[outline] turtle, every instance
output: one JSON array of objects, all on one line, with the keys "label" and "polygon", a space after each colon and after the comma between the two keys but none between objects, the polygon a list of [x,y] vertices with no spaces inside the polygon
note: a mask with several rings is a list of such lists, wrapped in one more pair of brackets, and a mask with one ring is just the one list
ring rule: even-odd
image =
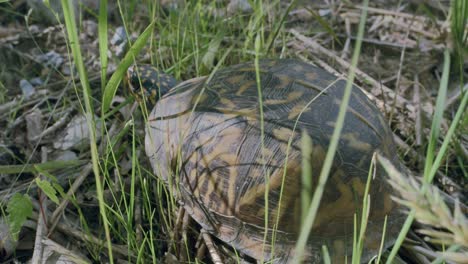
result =
[{"label": "turtle", "polygon": [[[302,181],[302,163],[304,158],[311,165],[311,186],[316,186],[335,125],[346,81],[314,65],[295,59],[263,59],[257,63],[248,62],[220,69],[209,76],[194,78],[178,83],[174,78],[150,65],[133,65],[126,74],[132,91],[138,97],[149,97],[153,108],[148,117],[145,132],[145,150],[155,175],[164,180],[189,215],[207,232],[242,253],[255,259],[277,263],[291,263],[301,224],[301,192],[313,193],[316,187],[305,187]],[[391,130],[380,111],[357,86],[353,85],[347,113],[334,160],[308,241],[304,258],[304,263],[321,263],[323,244],[327,247],[333,263],[344,263],[351,255],[355,216],[361,215],[363,197],[373,155],[378,152],[400,168],[402,163],[399,159]],[[362,260],[368,260],[377,254],[385,231],[384,249],[391,246],[401,228],[402,214],[398,204],[392,200],[393,189],[386,180],[387,176],[383,168],[376,166],[370,185],[370,206],[366,235],[364,240]],[[306,133],[312,141],[309,155],[303,157],[301,139]],[[386,216],[387,226],[383,228]]]}]

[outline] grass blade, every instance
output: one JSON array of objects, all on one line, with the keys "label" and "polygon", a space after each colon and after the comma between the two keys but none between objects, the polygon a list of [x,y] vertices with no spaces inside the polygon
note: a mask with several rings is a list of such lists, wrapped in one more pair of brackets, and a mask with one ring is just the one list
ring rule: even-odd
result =
[{"label": "grass blade", "polygon": [[311,154],[312,152],[312,141],[310,137],[307,132],[303,131],[302,136],[302,149],[301,147],[302,155],[302,175],[301,206],[301,224],[305,223],[305,218],[307,214],[310,203],[312,199],[311,195],[313,191],[312,180]]},{"label": "grass blade", "polygon": [[101,85],[103,91],[106,83],[106,77],[108,62],[108,58],[107,54],[108,50],[108,38],[107,33],[108,29],[107,14],[107,0],[100,0],[99,15],[98,27],[99,47],[99,52],[101,64]]},{"label": "grass blade", "polygon": [[64,0],[61,1],[67,32],[68,40],[71,47],[73,58],[78,71],[83,93],[83,99],[85,107],[85,115],[89,131],[91,155],[96,184],[96,188],[98,199],[100,212],[103,222],[106,238],[108,251],[108,255],[110,263],[113,263],[112,243],[110,235],[110,230],[108,224],[109,223],[106,212],[106,208],[104,200],[103,189],[103,185],[101,181],[99,166],[99,159],[96,135],[96,126],[94,118],[94,110],[91,101],[92,95],[83,59],[81,52],[74,11],[70,6],[70,1]]},{"label": "grass blade", "polygon": [[[425,167],[424,176],[424,183],[422,186],[421,193],[425,192],[428,186],[432,181],[436,173],[447,150],[456,128],[463,114],[466,110],[466,106],[468,99],[468,93],[465,94],[454,118],[436,158],[434,161],[435,143],[438,138],[440,125],[445,105],[445,99],[447,91],[449,71],[450,67],[450,55],[447,49],[444,53],[444,64],[443,73],[436,105],[431,131]],[[391,264],[403,242],[410,228],[415,216],[415,211],[411,210],[397,239],[393,248],[389,255],[386,264]]]},{"label": "grass blade", "polygon": [[104,115],[108,112],[113,98],[121,81],[125,75],[128,68],[134,61],[135,58],[140,51],[144,46],[151,35],[154,25],[153,21],[143,32],[138,38],[124,57],[114,73],[111,77],[104,90],[102,102],[102,114]]},{"label": "grass blade", "polygon": [[436,145],[439,138],[440,132],[440,128],[443,117],[445,103],[447,95],[448,81],[450,65],[450,55],[448,50],[445,50],[444,55],[444,62],[443,73],[438,93],[431,129],[428,148],[427,151],[425,167],[424,172],[424,178],[427,183],[431,182],[433,178],[429,178],[429,172],[432,166]]},{"label": "grass blade", "polygon": [[301,228],[298,240],[296,244],[296,255],[294,256],[293,263],[299,263],[302,259],[307,241],[308,238],[311,231],[324,189],[333,162],[342,128],[343,128],[344,121],[351,93],[353,83],[355,75],[355,71],[359,56],[363,37],[367,13],[368,0],[364,0],[363,9],[360,21],[358,35],[358,40],[355,47],[352,59],[352,66],[350,67],[349,76],[347,80],[346,86],[340,107],[340,109],[333,134],[319,178],[318,185],[316,189],[304,224]]}]

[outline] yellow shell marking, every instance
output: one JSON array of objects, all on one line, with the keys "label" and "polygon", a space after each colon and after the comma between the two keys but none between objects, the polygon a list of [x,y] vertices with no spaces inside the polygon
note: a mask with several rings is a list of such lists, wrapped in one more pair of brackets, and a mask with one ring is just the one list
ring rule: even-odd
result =
[{"label": "yellow shell marking", "polygon": [[267,105],[274,105],[290,103],[297,99],[299,99],[302,95],[303,97],[303,92],[301,91],[294,91],[289,93],[286,99],[269,99],[264,101],[264,104]]},{"label": "yellow shell marking", "polygon": [[368,143],[364,141],[359,140],[358,133],[346,133],[344,134],[340,137],[346,140],[348,145],[352,148],[361,151],[366,152],[370,151],[372,146]]},{"label": "yellow shell marking", "polygon": [[261,164],[272,166],[273,165],[278,165],[273,161],[273,157],[274,153],[271,149],[267,148],[263,148],[259,156],[256,157],[256,163]]},{"label": "yellow shell marking", "polygon": [[318,78],[317,74],[314,72],[310,71],[310,72],[305,73],[305,77],[309,80],[311,81],[313,80],[317,80]]},{"label": "yellow shell marking", "polygon": [[237,96],[239,96],[243,94],[246,90],[252,87],[256,87],[256,82],[254,81],[247,81],[245,82],[239,86],[239,88],[237,92],[236,93]]},{"label": "yellow shell marking", "polygon": [[291,129],[285,127],[281,127],[273,130],[273,134],[276,139],[281,141],[285,141],[287,142],[293,136],[292,133]]},{"label": "yellow shell marking", "polygon": [[308,102],[301,101],[301,102],[296,103],[290,111],[288,115],[288,119],[292,120],[297,118],[301,113],[302,112],[307,110],[305,108],[308,103]]},{"label": "yellow shell marking", "polygon": [[[221,161],[228,165],[229,177],[220,176],[217,170],[210,173],[208,171],[199,175],[196,169],[192,170],[190,177],[192,182],[196,181],[194,193],[195,197],[200,197],[205,205],[209,205],[208,207],[218,212],[232,216],[236,194],[235,189],[235,182],[237,178],[238,172],[235,166],[238,162],[238,157],[233,151],[237,146],[241,139],[240,138],[243,134],[241,128],[231,127],[227,132],[218,134],[215,138],[209,136],[201,133],[199,141],[193,144],[200,146],[214,144],[211,142],[223,142],[222,144],[218,144],[210,153],[203,153],[202,160],[198,161],[198,155],[193,155],[190,159],[193,163],[200,162],[202,167],[210,169],[210,164],[219,164]],[[212,116],[213,123],[218,123],[218,118]],[[218,199],[213,199],[212,195],[216,193],[218,195]],[[207,188],[203,189],[206,184]],[[223,189],[227,186],[227,190]]]},{"label": "yellow shell marking", "polygon": [[[287,165],[287,172],[285,176],[283,173],[285,168],[279,168],[273,172],[269,171],[267,175],[264,171],[259,171],[254,175],[259,175],[255,177],[269,177],[264,183],[253,186],[244,193],[236,205],[236,214],[238,214],[246,208],[252,208],[256,210],[255,214],[257,219],[252,219],[248,216],[244,215],[244,220],[252,223],[259,222],[259,219],[264,219],[265,215],[266,203],[262,206],[258,205],[256,201],[263,201],[266,192],[272,193],[275,192],[279,195],[283,181],[283,174],[285,179],[283,193],[290,193],[300,191],[300,177],[295,177],[300,174],[301,166],[297,161],[297,159],[292,159]],[[300,204],[299,197],[292,195],[284,195],[281,202],[275,206],[269,203],[268,226],[270,229],[276,224],[276,220],[279,219],[279,222],[288,221],[291,223],[300,219],[286,219],[285,214],[297,211]],[[288,228],[293,229],[287,231],[296,231],[298,222],[287,226]],[[265,221],[263,220],[259,223],[261,224]]]},{"label": "yellow shell marking", "polygon": [[340,192],[340,196],[335,202],[331,203],[323,204],[320,209],[323,212],[327,212],[317,216],[314,223],[314,227],[318,227],[322,225],[325,225],[329,222],[333,221],[336,217],[343,216],[344,213],[352,215],[356,211],[353,194],[347,183],[343,182],[342,179],[345,178],[343,171],[339,170],[329,178]]},{"label": "yellow shell marking", "polygon": [[237,108],[236,104],[232,102],[232,101],[228,99],[223,97],[224,98],[220,98],[220,100],[221,104],[222,104],[229,109],[233,109]]}]

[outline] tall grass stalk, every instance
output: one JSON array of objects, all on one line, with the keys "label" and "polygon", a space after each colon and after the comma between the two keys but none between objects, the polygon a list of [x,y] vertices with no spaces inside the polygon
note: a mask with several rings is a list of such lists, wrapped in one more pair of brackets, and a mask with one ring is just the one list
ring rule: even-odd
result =
[{"label": "tall grass stalk", "polygon": [[379,249],[378,255],[377,256],[377,260],[374,262],[377,264],[381,263],[380,260],[381,258],[385,240],[386,227],[387,227],[388,216],[386,214],[383,227],[383,231],[382,235],[381,242]]},{"label": "tall grass stalk", "polygon": [[[439,139],[440,127],[445,107],[445,102],[447,91],[450,66],[450,55],[448,50],[445,50],[444,55],[444,64],[441,82],[439,88],[438,96],[436,100],[436,106],[434,112],[426,158],[424,172],[424,183],[422,186],[421,193],[425,193],[435,174],[440,165],[440,163],[446,152],[449,143],[453,135],[456,126],[458,122],[455,118],[449,130],[444,139],[443,148],[440,149],[435,162],[434,161],[435,150],[437,141]],[[415,212],[413,208],[409,213],[407,218],[387,259],[386,264],[391,264],[398,252],[410,228],[415,216]],[[452,133],[449,133],[451,129]]]},{"label": "tall grass stalk", "polygon": [[108,32],[107,11],[107,0],[101,0],[100,2],[98,22],[99,53],[100,57],[101,65],[101,88],[103,91],[106,84],[106,78],[108,62],[108,37],[107,30]]},{"label": "tall grass stalk", "polygon": [[451,0],[451,31],[455,48],[455,63],[457,64],[460,77],[460,86],[463,86],[463,70],[464,58],[468,53],[468,31],[466,30],[468,23],[468,1],[464,0]]},{"label": "tall grass stalk", "polygon": [[296,0],[292,0],[284,12],[282,16],[280,21],[275,25],[275,30],[274,28],[273,34],[270,34],[267,40],[267,44],[266,52],[269,52],[272,48],[275,41],[281,30],[282,29],[287,17],[288,17],[293,7],[295,7],[297,1]]},{"label": "tall grass stalk", "polygon": [[[266,169],[265,145],[264,138],[265,134],[264,127],[264,121],[263,102],[261,81],[260,74],[260,51],[262,46],[260,34],[256,34],[255,43],[254,45],[255,49],[255,59],[254,61],[256,77],[256,81],[258,97],[259,112],[260,122],[261,149],[262,151],[261,155],[262,163],[262,170],[265,180],[265,188],[264,199],[265,203],[264,228],[265,229],[263,242],[263,246],[262,251],[265,252],[269,226],[269,202],[270,176]],[[259,261],[264,263],[264,254],[261,254],[263,258]],[[273,255],[274,248],[272,245],[271,254]],[[271,244],[274,244],[273,240]]]},{"label": "tall grass stalk", "polygon": [[433,162],[435,153],[436,146],[439,139],[441,122],[442,122],[447,94],[448,82],[450,66],[450,55],[448,50],[445,50],[444,54],[444,58],[443,73],[437,96],[436,103],[431,129],[428,145],[425,163],[424,172],[424,179],[427,183],[431,183],[434,175],[430,175],[430,171],[433,166]]},{"label": "tall grass stalk", "polygon": [[358,231],[360,235],[356,238],[358,239],[353,242],[353,250],[352,263],[359,264],[361,259],[362,252],[364,245],[365,232],[367,228],[368,219],[370,211],[370,204],[371,202],[369,193],[371,184],[371,179],[375,177],[376,167],[375,169],[376,158],[375,154],[372,159],[371,166],[370,166],[364,193],[363,198],[362,210],[361,215],[361,221],[359,230],[354,230],[355,238]]},{"label": "tall grass stalk", "polygon": [[90,141],[91,155],[96,184],[96,188],[98,199],[100,212],[103,223],[107,243],[108,253],[110,263],[113,263],[113,258],[111,238],[108,224],[109,222],[107,216],[103,192],[103,185],[101,181],[99,165],[99,157],[96,140],[96,129],[94,117],[94,110],[91,102],[92,96],[91,91],[80,48],[80,45],[78,36],[74,11],[70,6],[70,2],[66,0],[61,0],[69,44],[71,48],[75,64],[78,70],[80,80],[83,92],[83,99],[85,106],[85,115],[89,131]]},{"label": "tall grass stalk", "polygon": [[140,51],[145,45],[149,37],[151,36],[154,25],[153,21],[142,33],[131,47],[117,67],[115,72],[112,75],[104,90],[103,94],[102,105],[102,115],[104,116],[109,111],[112,100],[114,97],[121,81],[124,77],[128,69],[133,62]]},{"label": "tall grass stalk", "polygon": [[312,200],[312,192],[313,188],[312,184],[312,175],[311,158],[312,149],[313,145],[312,144],[312,140],[305,130],[303,131],[301,136],[302,140],[302,145],[301,149],[302,153],[302,171],[301,180],[302,184],[301,197],[301,226],[304,222],[310,205],[310,201]]},{"label": "tall grass stalk", "polygon": [[368,0],[364,0],[363,5],[362,14],[360,20],[358,34],[355,48],[353,53],[352,62],[349,73],[338,116],[336,122],[335,127],[325,159],[319,178],[318,185],[315,190],[304,225],[302,225],[298,240],[296,244],[296,253],[293,259],[293,263],[298,263],[302,260],[309,235],[311,231],[321,200],[334,158],[343,126],[354,80],[356,66],[359,58],[360,52],[367,14]]}]

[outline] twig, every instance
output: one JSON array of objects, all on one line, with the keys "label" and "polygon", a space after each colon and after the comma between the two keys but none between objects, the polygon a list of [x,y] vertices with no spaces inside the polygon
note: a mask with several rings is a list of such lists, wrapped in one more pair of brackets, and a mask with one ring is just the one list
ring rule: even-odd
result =
[{"label": "twig", "polygon": [[206,245],[208,249],[213,263],[216,264],[223,264],[223,262],[216,249],[212,240],[210,236],[205,230],[201,230],[202,235]]},{"label": "twig", "polygon": [[203,243],[203,237],[202,233],[200,233],[197,239],[196,246],[197,250],[196,259],[198,260],[202,260],[205,255],[206,251],[207,248],[205,243]]},{"label": "twig", "polygon": [[[56,227],[59,230],[63,233],[83,242],[88,242],[96,245],[101,246],[107,249],[108,244],[107,242],[87,233],[82,232],[70,227],[69,225],[64,224],[61,222],[59,222]],[[120,255],[128,257],[131,256],[129,251],[127,245],[114,245],[116,244],[112,245],[112,251]]]},{"label": "twig", "polygon": [[[81,185],[86,178],[92,170],[92,164],[88,164],[83,167],[80,174],[73,183],[67,193],[67,197],[73,197],[76,191]],[[60,219],[60,215],[65,208],[68,204],[69,203],[69,199],[63,199],[59,206],[56,208],[52,214],[51,221],[50,219],[51,225],[49,231],[49,236],[53,232],[57,224]]]},{"label": "twig", "polygon": [[46,246],[52,248],[53,250],[54,251],[64,256],[65,256],[74,263],[81,264],[91,263],[91,261],[87,259],[82,256],[80,256],[66,248],[61,245],[50,239],[45,239],[41,242]]},{"label": "twig", "polygon": [[[37,264],[41,263],[43,252],[43,248],[42,241],[46,232],[46,228],[45,224],[46,220],[45,210],[43,209],[47,208],[47,198],[45,194],[38,188],[39,199],[39,203],[40,207],[37,223],[36,235],[35,240],[33,254],[31,261],[32,264]],[[47,162],[47,148],[42,146],[41,151],[41,156],[42,162]],[[43,180],[44,176],[40,173],[40,179]]]},{"label": "twig", "polygon": [[421,115],[420,96],[420,87],[418,74],[415,74],[414,79],[414,86],[413,84],[414,89],[413,102],[416,107],[415,120],[415,142],[416,146],[421,146],[422,142],[422,128]]},{"label": "twig", "polygon": [[51,126],[41,132],[42,133],[32,138],[31,141],[35,141],[40,139],[48,135],[53,133],[59,128],[66,124],[69,116],[70,114],[73,110],[73,108],[69,108],[63,116],[56,122]]},{"label": "twig", "polygon": [[[411,19],[418,20],[422,22],[427,22],[429,21],[427,17],[421,16],[417,16],[413,14],[411,14],[400,12],[383,9],[371,7],[368,7],[367,9],[369,13],[374,13],[384,15],[389,15],[393,16],[406,18]],[[354,5],[353,8],[357,8],[363,10],[361,9],[365,8],[359,5]],[[436,21],[436,23],[440,26],[444,24],[444,22],[440,21]]]},{"label": "twig", "polygon": [[[393,98],[392,99],[392,104],[390,112],[390,115],[388,119],[389,123],[391,123],[393,118],[394,111],[395,105],[396,107],[397,98],[396,98],[399,93],[399,89],[401,80],[402,71],[404,58],[405,58],[406,48],[406,44],[405,44],[401,52],[400,61],[398,70],[397,74],[397,78],[395,86],[395,90],[396,90]],[[407,39],[409,35],[409,30],[407,30],[405,34],[405,39]],[[413,23],[413,20],[410,25],[410,27]]]}]

